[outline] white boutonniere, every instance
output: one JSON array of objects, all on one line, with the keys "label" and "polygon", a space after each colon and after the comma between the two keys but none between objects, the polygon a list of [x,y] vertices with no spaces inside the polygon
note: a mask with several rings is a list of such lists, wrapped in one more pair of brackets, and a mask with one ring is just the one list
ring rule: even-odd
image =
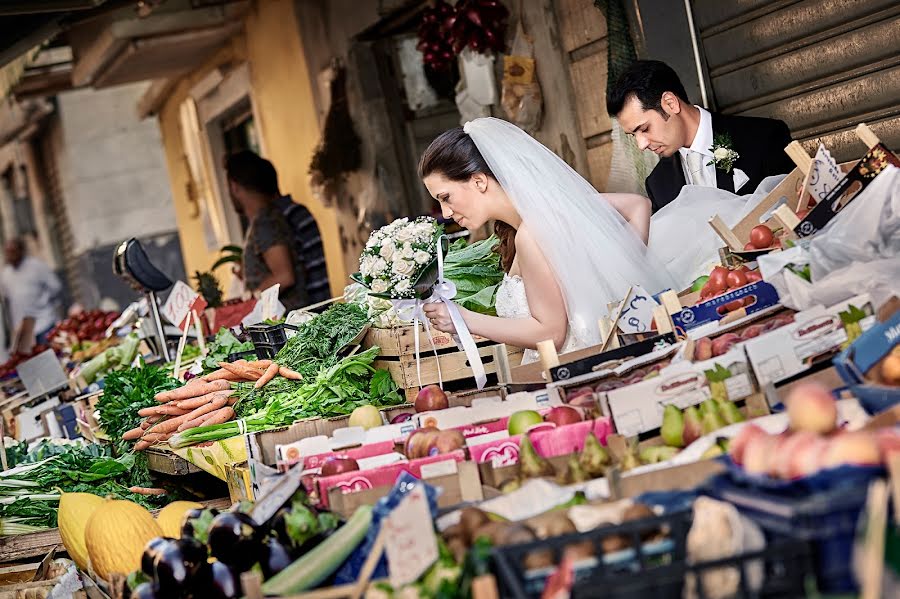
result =
[{"label": "white boutonniere", "polygon": [[734,164],[739,157],[738,153],[732,149],[732,141],[728,133],[714,135],[713,144],[709,150],[713,153],[714,159],[706,164],[713,165],[717,168],[724,170],[726,173],[730,173],[734,166]]}]

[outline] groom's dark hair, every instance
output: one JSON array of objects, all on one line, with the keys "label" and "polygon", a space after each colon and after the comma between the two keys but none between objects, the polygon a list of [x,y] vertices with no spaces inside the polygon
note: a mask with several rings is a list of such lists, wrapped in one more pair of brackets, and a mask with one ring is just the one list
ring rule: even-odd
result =
[{"label": "groom's dark hair", "polygon": [[688,103],[688,97],[684,87],[675,71],[664,62],[652,60],[641,60],[633,63],[619,78],[615,84],[607,91],[607,109],[610,115],[618,115],[622,110],[627,100],[633,96],[637,98],[645,110],[652,109],[664,114],[661,104],[661,96],[667,91],[673,93],[683,102]]}]

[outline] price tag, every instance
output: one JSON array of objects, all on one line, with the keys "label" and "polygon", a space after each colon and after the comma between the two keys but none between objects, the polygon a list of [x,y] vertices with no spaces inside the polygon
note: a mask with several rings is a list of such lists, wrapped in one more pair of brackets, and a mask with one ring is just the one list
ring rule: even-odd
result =
[{"label": "price tag", "polygon": [[270,319],[275,320],[281,318],[285,312],[285,307],[279,300],[280,284],[276,284],[268,288],[260,293],[259,303],[262,311],[262,320]]},{"label": "price tag", "polygon": [[653,310],[659,305],[648,292],[636,284],[633,288],[628,304],[624,308],[618,322],[618,328],[625,334],[642,333],[650,330],[650,326],[653,319]]},{"label": "price tag", "polygon": [[820,144],[811,166],[811,172],[807,189],[811,196],[818,202],[826,198],[839,184],[844,179],[844,174],[837,163],[833,158],[823,144]]},{"label": "price tag", "polygon": [[417,486],[408,494],[383,522],[386,534],[385,549],[387,557],[390,582],[395,589],[416,581],[438,558],[438,549],[427,499],[422,484]]},{"label": "price tag", "polygon": [[188,323],[188,318],[192,310],[196,310],[199,315],[207,306],[207,302],[196,292],[185,283],[181,281],[177,281],[169,295],[161,310],[162,315],[170,322],[184,331]]}]

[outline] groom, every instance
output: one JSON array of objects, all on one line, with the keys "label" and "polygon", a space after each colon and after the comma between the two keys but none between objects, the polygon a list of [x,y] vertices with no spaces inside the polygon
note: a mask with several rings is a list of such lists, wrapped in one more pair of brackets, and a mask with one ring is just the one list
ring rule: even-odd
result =
[{"label": "groom", "polygon": [[654,213],[676,198],[685,184],[716,187],[742,195],[751,194],[765,177],[790,172],[795,166],[783,150],[791,141],[789,130],[783,121],[763,118],[733,116],[710,112],[689,102],[684,88],[674,70],[663,62],[646,60],[635,62],[608,92],[607,107],[610,114],[616,116],[624,132],[634,135],[639,149],[654,151],[661,159],[646,180],[646,187]]}]

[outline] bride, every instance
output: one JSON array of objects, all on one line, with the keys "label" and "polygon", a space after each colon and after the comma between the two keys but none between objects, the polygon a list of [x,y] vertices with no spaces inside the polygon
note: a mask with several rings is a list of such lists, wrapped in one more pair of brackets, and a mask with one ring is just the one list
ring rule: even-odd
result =
[{"label": "bride", "polygon": [[[650,204],[648,199],[632,194],[600,194],[553,152],[510,123],[496,118],[480,118],[444,133],[433,141],[420,160],[419,174],[430,194],[440,203],[443,215],[472,230],[492,220],[501,240],[499,250],[506,275],[496,295],[497,318],[459,308],[471,334],[533,350],[540,341],[552,340],[559,351],[566,352],[600,343],[598,320],[608,314],[607,303],[622,300],[631,285],[639,285],[652,294],[676,286],[661,261],[646,247],[650,224]],[[425,314],[439,331],[456,333],[444,303],[425,304]],[[537,352],[529,351],[522,362],[535,361]]]}]

